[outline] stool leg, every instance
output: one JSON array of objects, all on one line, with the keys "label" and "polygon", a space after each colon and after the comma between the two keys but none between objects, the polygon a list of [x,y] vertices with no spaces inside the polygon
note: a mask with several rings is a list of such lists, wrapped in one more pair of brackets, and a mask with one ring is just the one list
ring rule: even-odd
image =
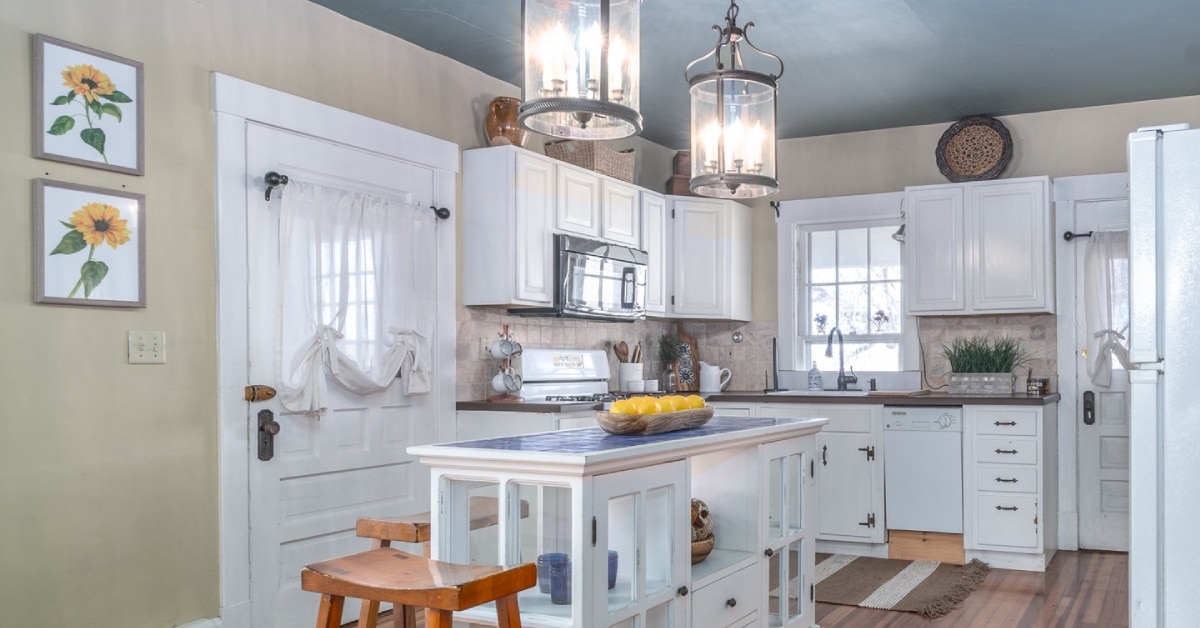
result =
[{"label": "stool leg", "polygon": [[521,622],[517,595],[509,595],[497,599],[495,603],[498,620],[498,628],[521,628]]},{"label": "stool leg", "polygon": [[345,597],[328,594],[322,594],[317,616],[316,628],[338,628],[340,627]]},{"label": "stool leg", "polygon": [[426,611],[426,628],[452,628],[453,622],[452,612],[451,611],[428,608]]},{"label": "stool leg", "polygon": [[[378,619],[380,602],[376,600],[363,600],[361,606],[360,615],[358,623],[358,628],[376,628]],[[391,541],[388,539],[375,539],[372,543],[372,549],[386,548],[391,546]],[[396,628],[400,628],[399,624]]]}]

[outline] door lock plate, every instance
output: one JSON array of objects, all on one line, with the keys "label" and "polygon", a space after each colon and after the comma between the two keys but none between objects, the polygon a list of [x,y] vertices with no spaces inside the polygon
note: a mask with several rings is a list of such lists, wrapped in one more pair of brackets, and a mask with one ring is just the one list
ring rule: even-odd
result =
[{"label": "door lock plate", "polygon": [[278,434],[280,430],[280,424],[274,420],[274,416],[272,411],[267,409],[259,410],[258,417],[258,459],[261,461],[269,461],[273,458],[274,452],[273,442],[274,436]]}]

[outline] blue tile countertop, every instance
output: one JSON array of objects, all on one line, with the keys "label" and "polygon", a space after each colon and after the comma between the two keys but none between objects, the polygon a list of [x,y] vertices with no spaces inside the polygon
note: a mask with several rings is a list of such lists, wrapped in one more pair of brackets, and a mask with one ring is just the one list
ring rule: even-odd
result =
[{"label": "blue tile countertop", "polygon": [[486,469],[499,468],[551,470],[572,474],[593,472],[600,467],[611,470],[636,466],[649,462],[678,459],[710,450],[775,441],[816,432],[826,423],[827,419],[760,418],[716,416],[703,426],[653,435],[614,435],[596,427],[409,447],[407,451],[429,465]]}]

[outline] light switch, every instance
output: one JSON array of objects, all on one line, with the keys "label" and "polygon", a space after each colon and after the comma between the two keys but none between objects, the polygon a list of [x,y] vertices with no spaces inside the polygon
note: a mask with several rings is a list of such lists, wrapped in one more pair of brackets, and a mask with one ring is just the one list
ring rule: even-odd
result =
[{"label": "light switch", "polygon": [[128,363],[133,364],[165,364],[166,358],[165,332],[159,331],[141,331],[129,330],[128,335]]}]

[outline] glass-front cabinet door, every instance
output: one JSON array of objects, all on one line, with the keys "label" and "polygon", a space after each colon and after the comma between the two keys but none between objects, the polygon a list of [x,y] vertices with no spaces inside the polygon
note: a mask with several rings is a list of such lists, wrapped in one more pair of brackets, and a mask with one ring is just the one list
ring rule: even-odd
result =
[{"label": "glass-front cabinet door", "polygon": [[815,622],[814,585],[812,575],[815,569],[813,524],[814,519],[810,493],[815,486],[813,462],[813,439],[792,439],[762,445],[763,475],[762,485],[766,490],[762,503],[765,546],[765,570],[762,576],[762,589],[765,593],[766,626],[775,627],[810,626]]},{"label": "glass-front cabinet door", "polygon": [[594,558],[582,584],[593,592],[592,621],[585,621],[586,626],[598,628],[662,628],[686,626],[686,586],[690,558],[688,525],[689,499],[687,493],[686,461],[677,461],[648,467],[595,476],[592,494],[593,521],[585,523],[585,533],[593,537],[585,542]]}]

